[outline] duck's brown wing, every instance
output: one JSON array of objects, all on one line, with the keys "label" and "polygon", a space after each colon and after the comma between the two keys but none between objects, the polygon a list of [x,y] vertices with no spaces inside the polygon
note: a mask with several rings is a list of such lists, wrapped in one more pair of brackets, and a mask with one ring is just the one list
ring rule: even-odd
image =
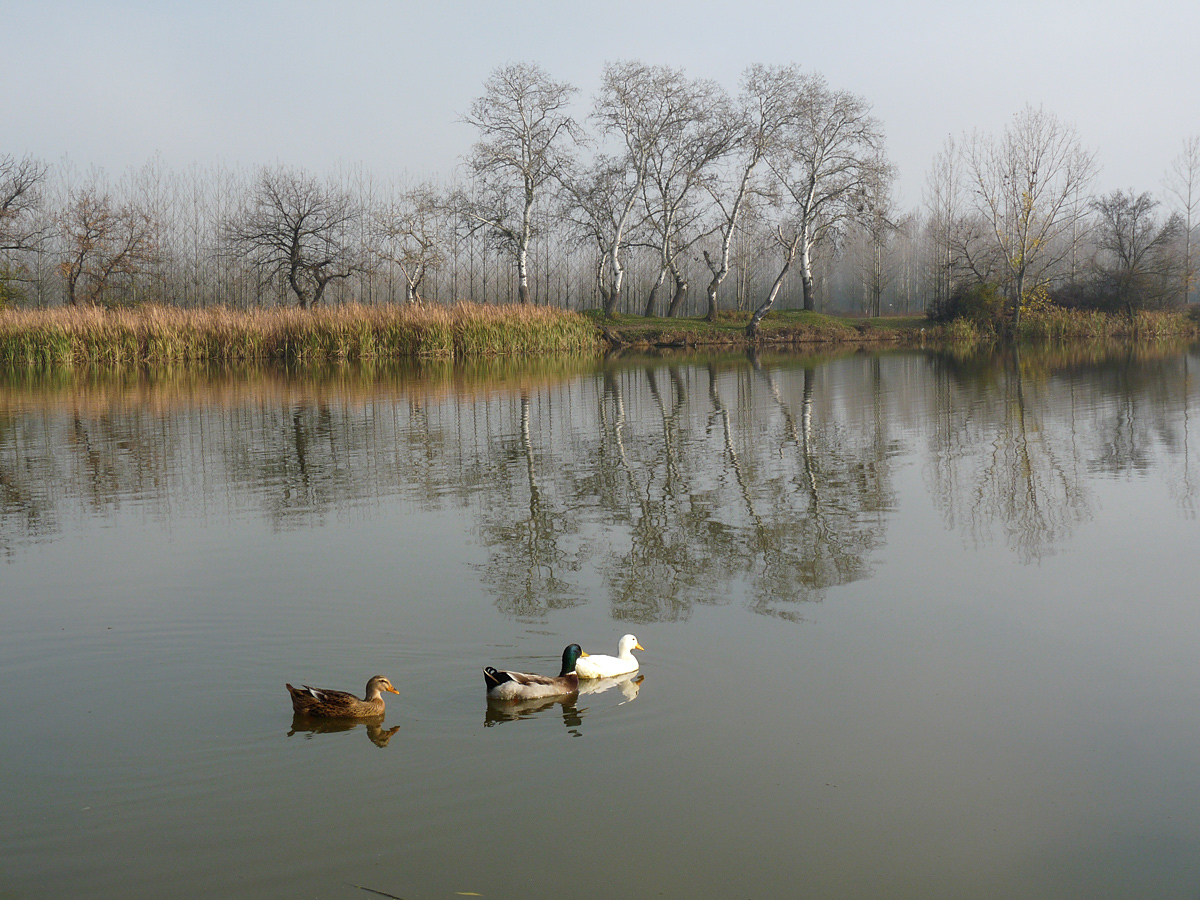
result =
[{"label": "duck's brown wing", "polygon": [[526,673],[510,673],[516,681],[522,684],[531,685],[556,685],[561,681],[557,677]]},{"label": "duck's brown wing", "polygon": [[489,683],[502,683],[506,681],[512,681],[522,685],[556,685],[560,683],[561,679],[557,677],[506,670],[497,670],[489,668],[484,670]]},{"label": "duck's brown wing", "polygon": [[361,701],[354,695],[346,692],[326,689],[318,689],[307,685],[297,688],[286,684],[292,699],[294,711],[302,713],[316,709],[351,709]]}]

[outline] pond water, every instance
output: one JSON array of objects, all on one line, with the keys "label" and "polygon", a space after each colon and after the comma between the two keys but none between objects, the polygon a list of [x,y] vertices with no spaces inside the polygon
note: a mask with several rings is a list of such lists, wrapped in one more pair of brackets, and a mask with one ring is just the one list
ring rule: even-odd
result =
[{"label": "pond water", "polygon": [[[507,898],[1195,898],[1200,892],[1200,396],[1196,350],[1129,350],[960,357],[923,352],[813,357],[621,359],[536,366],[33,376],[0,380],[0,684],[8,706],[0,733],[0,897]],[[610,655],[626,631],[642,643],[640,679],[539,707],[488,707],[482,665],[553,673],[566,643]],[[383,722],[328,728],[293,719],[284,681],[357,691],[377,672],[397,684]]]}]

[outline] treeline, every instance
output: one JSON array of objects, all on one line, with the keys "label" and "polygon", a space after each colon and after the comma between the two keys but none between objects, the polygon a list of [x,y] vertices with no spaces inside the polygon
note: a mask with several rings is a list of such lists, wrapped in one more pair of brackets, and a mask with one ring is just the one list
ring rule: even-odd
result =
[{"label": "treeline", "polygon": [[999,136],[973,134],[947,143],[928,173],[921,207],[898,209],[883,128],[866,100],[794,66],[751,66],[735,93],[671,67],[624,62],[609,64],[584,116],[575,89],[529,63],[497,68],[461,121],[477,135],[470,153],[443,181],[381,181],[360,167],[321,175],[281,164],[253,170],[215,166],[172,171],[158,159],[114,177],[98,170],[0,154],[0,306],[165,304],[183,307],[482,302],[517,302],[650,315],[716,315],[720,309],[754,310],[750,331],[774,305],[879,315],[924,312],[1019,318],[1022,309],[1046,303],[1125,311],[1176,306],[1193,299],[1196,214],[1200,196],[1200,139],[1190,138],[1169,171],[1163,199],[1130,190],[1094,197],[1095,157],[1082,147],[1075,131],[1044,110],[1025,108]]}]

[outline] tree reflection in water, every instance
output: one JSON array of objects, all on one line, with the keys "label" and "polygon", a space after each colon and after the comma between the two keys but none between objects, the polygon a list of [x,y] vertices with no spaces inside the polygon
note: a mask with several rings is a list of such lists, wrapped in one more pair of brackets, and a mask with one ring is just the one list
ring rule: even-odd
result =
[{"label": "tree reflection in water", "polygon": [[212,517],[259,516],[281,530],[312,527],[332,516],[396,501],[462,512],[468,534],[486,551],[480,578],[504,614],[532,621],[594,598],[599,584],[615,619],[638,623],[683,619],[698,604],[742,602],[758,614],[800,619],[805,603],[869,574],[897,501],[896,468],[899,457],[914,458],[947,525],[979,544],[1000,540],[1027,563],[1061,546],[1092,513],[1094,481],[1160,470],[1184,515],[1194,515],[1196,475],[1190,453],[1193,362],[1180,348],[1064,352],[1026,351],[967,357],[917,352],[873,356],[610,360],[601,367],[399,370],[334,369],[317,376],[284,372],[15,376],[0,384],[0,548],[10,556],[34,541],[52,539],[83,518],[107,518],[132,508],[154,522],[193,512]]},{"label": "tree reflection in water", "polygon": [[989,366],[985,373],[966,373],[949,357],[933,358],[934,409],[929,465],[932,496],[951,528],[960,527],[976,545],[992,542],[994,527],[1001,529],[1006,544],[1025,562],[1035,561],[1068,537],[1080,521],[1090,517],[1085,461],[1078,452],[1080,400],[1069,380],[1049,404],[1042,393],[1046,383],[1027,372],[1018,350],[997,365]]}]

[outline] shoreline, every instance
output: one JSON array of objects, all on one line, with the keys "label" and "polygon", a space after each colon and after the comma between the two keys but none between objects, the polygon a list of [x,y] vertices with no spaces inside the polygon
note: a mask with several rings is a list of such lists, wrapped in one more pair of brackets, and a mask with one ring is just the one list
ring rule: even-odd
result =
[{"label": "shoreline", "polygon": [[[750,312],[725,312],[712,323],[703,318],[672,319],[619,316],[607,319],[597,311],[577,312],[537,306],[494,306],[463,303],[450,306],[347,306],[302,310],[292,307],[241,310],[219,307],[192,309],[152,306],[113,309],[69,307],[31,310],[0,310],[0,366],[16,369],[111,365],[163,365],[210,363],[384,361],[441,359],[459,362],[494,359],[524,360],[642,350],[723,351],[813,349],[969,348],[1007,344],[993,329],[963,319],[940,325],[920,316],[865,319],[791,310],[776,311],[762,321],[756,341],[745,336]],[[1138,313],[1134,317],[1057,310],[1024,319],[1019,341],[1082,343],[1097,341],[1172,342],[1200,340],[1200,322],[1194,310]]]}]

